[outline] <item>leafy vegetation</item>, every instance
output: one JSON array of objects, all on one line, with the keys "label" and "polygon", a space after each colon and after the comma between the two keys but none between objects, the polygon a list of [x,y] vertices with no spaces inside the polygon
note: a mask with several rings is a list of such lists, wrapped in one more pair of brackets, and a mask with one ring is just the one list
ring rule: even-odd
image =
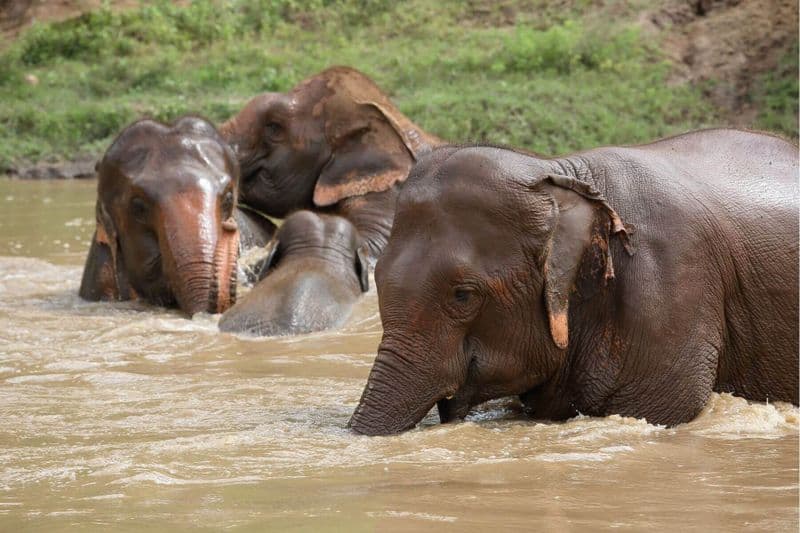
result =
[{"label": "leafy vegetation", "polygon": [[760,111],[757,121],[759,127],[768,130],[781,132],[797,140],[798,134],[798,88],[798,56],[800,52],[797,41],[792,49],[784,56],[776,70],[765,75],[756,85],[753,97],[755,103]]},{"label": "leafy vegetation", "polygon": [[[479,11],[457,0],[395,2],[388,0],[197,0],[182,8],[163,0],[135,9],[116,11],[105,8],[65,22],[34,25],[0,54],[0,164],[80,153],[101,153],[118,130],[137,117],[146,116],[167,121],[186,113],[197,113],[219,122],[234,113],[250,97],[262,91],[282,91],[329,65],[348,64],[365,72],[389,92],[402,111],[428,131],[452,141],[486,141],[519,145],[542,153],[555,154],[607,143],[634,143],[716,122],[715,112],[696,88],[666,84],[667,68],[655,46],[647,42],[634,27],[616,23],[614,17],[582,16],[585,0],[567,1],[567,8],[554,9],[544,0],[524,0],[527,8],[515,25],[506,24],[500,10]],[[764,117],[764,124],[785,131],[783,100],[767,106],[775,113]],[[776,87],[777,92],[788,95],[791,88]],[[770,103],[774,93],[769,89],[763,97]]]}]

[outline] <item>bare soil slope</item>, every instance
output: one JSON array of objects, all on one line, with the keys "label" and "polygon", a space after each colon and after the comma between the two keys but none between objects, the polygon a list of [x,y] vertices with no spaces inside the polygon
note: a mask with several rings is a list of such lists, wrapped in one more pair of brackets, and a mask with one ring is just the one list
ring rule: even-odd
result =
[{"label": "bare soil slope", "polygon": [[735,126],[751,123],[757,111],[747,99],[761,75],[772,70],[797,41],[798,23],[798,3],[793,0],[667,0],[661,8],[646,14],[641,21],[652,32],[665,34],[663,49],[674,64],[673,82],[703,83],[707,94]]},{"label": "bare soil slope", "polygon": [[[0,34],[5,42],[12,39],[26,27],[35,21],[59,21],[78,16],[83,13],[103,6],[103,0],[0,0]],[[124,8],[137,6],[140,2],[133,0],[118,0],[109,3],[115,7]]]}]

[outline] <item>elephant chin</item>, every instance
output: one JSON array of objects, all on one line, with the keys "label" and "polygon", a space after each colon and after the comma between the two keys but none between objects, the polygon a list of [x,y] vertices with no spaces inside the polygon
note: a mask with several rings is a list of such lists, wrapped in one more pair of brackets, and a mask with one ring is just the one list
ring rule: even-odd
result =
[{"label": "elephant chin", "polygon": [[456,396],[449,399],[444,398],[436,402],[439,417],[442,424],[464,419],[470,411],[470,404],[465,400]]}]

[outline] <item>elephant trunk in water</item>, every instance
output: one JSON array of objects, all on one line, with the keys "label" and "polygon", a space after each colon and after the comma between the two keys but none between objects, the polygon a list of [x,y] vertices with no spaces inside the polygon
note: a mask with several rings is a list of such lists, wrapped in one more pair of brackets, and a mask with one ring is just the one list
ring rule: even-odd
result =
[{"label": "elephant trunk in water", "polygon": [[432,358],[418,358],[420,350],[408,349],[398,350],[394,349],[395,343],[383,339],[360,401],[351,418],[349,425],[355,432],[367,435],[384,435],[402,432],[415,426],[439,400],[452,396],[466,376],[465,368],[462,376],[461,368],[452,368],[458,375],[452,380],[442,380],[442,374],[433,365]]},{"label": "elephant trunk in water", "polygon": [[204,208],[197,210],[197,199],[185,198],[178,201],[171,201],[169,208],[163,212],[163,222],[160,226],[159,243],[164,264],[163,269],[180,308],[190,315],[199,312],[221,313],[228,309],[235,301],[236,273],[236,260],[238,253],[238,228],[232,217],[219,224],[216,219],[217,206],[213,199],[204,195],[201,200]]}]

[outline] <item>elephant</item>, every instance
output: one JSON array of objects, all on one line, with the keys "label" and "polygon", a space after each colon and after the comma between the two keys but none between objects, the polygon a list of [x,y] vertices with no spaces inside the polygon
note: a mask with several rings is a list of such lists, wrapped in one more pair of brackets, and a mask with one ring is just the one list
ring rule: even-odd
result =
[{"label": "elephant", "polygon": [[267,275],[238,302],[223,314],[219,324],[220,331],[244,333],[257,336],[271,336],[308,333],[341,326],[350,315],[353,305],[369,287],[366,246],[362,242],[354,226],[344,218],[330,215],[320,215],[304,209],[291,214],[279,228],[274,246],[263,268]]},{"label": "elephant", "polygon": [[417,163],[399,197],[391,238],[375,269],[383,334],[366,386],[348,424],[355,432],[369,435],[392,434],[413,428],[435,404],[442,423],[465,418],[472,406],[491,399],[518,395],[527,413],[535,419],[562,420],[581,414],[595,416],[616,414],[667,427],[690,421],[700,413],[713,391],[732,393],[754,401],[798,402],[798,147],[772,135],[716,128],[688,133],[639,146],[599,148],[551,159],[493,146],[439,146]]},{"label": "elephant", "polygon": [[241,111],[220,126],[220,133],[234,149],[241,167],[240,202],[273,217],[282,218],[294,210],[303,209],[342,216],[352,222],[367,244],[371,259],[377,258],[386,242],[391,227],[398,190],[417,158],[441,143],[440,139],[423,131],[400,112],[371,79],[354,69],[340,66],[330,68],[303,81],[287,93],[264,93],[251,99]]},{"label": "elephant", "polygon": [[235,301],[237,268],[236,261],[240,246],[264,245],[272,236],[276,229],[270,221],[253,213],[240,212],[236,207],[239,168],[233,153],[210,123],[198,117],[183,117],[170,126],[151,120],[140,120],[126,127],[113,142],[97,165],[98,181],[96,208],[96,226],[83,272],[79,295],[89,301],[141,299],[157,305],[178,307],[189,315],[199,312],[221,313]]}]

